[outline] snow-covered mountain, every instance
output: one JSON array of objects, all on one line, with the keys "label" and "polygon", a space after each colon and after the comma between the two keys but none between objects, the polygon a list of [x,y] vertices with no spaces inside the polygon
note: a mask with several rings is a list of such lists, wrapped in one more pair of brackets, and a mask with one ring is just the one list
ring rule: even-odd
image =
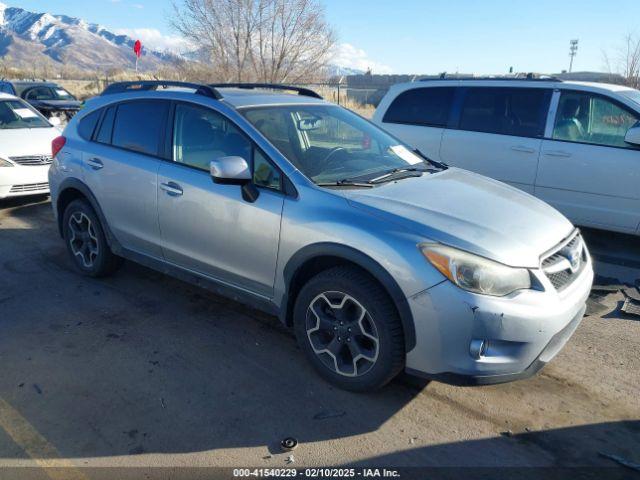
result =
[{"label": "snow-covered mountain", "polygon": [[[0,56],[10,60],[12,65],[29,68],[33,65],[52,61],[56,64],[70,66],[86,70],[105,70],[111,68],[129,68],[135,65],[135,57],[132,50],[135,40],[125,35],[118,35],[109,31],[100,25],[88,23],[84,20],[63,15],[30,12],[18,7],[10,7],[0,2]],[[142,57],[138,64],[141,71],[152,71],[176,59],[174,55],[144,48]]]}]

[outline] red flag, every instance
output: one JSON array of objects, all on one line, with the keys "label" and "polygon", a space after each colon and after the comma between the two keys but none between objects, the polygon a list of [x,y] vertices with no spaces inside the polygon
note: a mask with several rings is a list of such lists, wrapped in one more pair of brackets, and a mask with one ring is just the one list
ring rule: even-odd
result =
[{"label": "red flag", "polygon": [[140,58],[142,53],[142,44],[140,40],[136,40],[135,44],[133,49],[137,58]]}]

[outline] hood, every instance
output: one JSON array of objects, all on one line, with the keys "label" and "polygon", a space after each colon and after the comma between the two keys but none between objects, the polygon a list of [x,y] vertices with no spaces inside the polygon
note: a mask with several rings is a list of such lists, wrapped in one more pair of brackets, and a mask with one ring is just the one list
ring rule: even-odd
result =
[{"label": "hood", "polygon": [[60,135],[60,131],[52,126],[48,128],[18,129],[0,129],[0,157],[5,157],[36,155],[51,155],[51,143],[53,139]]},{"label": "hood", "polygon": [[351,205],[369,212],[382,220],[400,224],[425,238],[489,258],[510,266],[537,268],[542,254],[551,249],[570,234],[574,227],[567,219],[552,207],[530,195],[500,182],[463,170],[451,168],[439,173],[404,179],[367,190],[359,189],[343,190]]},{"label": "hood", "polygon": [[36,105],[39,107],[44,107],[52,109],[79,110],[81,106],[81,101],[63,100],[39,100],[37,101],[31,101],[32,105]]}]

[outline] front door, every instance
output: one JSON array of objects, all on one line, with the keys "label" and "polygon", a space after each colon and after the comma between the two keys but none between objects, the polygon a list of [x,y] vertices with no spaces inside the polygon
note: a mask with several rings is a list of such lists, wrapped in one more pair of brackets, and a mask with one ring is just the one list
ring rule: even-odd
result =
[{"label": "front door", "polygon": [[638,121],[639,116],[613,100],[598,94],[581,91],[561,91],[555,122],[549,139],[543,142],[535,191],[535,195],[555,207],[576,224],[626,232],[635,233],[640,222],[640,149],[623,141],[627,130]]},{"label": "front door", "polygon": [[[175,107],[173,135],[173,162],[166,162],[160,167],[158,196],[160,229],[162,233],[162,247],[166,260],[176,265],[213,278],[226,284],[242,288],[266,297],[272,296],[280,232],[280,224],[284,199],[281,186],[281,174],[247,138],[227,119],[213,110],[190,104],[179,103]],[[254,181],[261,192],[254,203],[244,200],[239,185],[214,184],[209,172],[209,162],[222,156],[241,156],[251,163],[254,173]]]}]

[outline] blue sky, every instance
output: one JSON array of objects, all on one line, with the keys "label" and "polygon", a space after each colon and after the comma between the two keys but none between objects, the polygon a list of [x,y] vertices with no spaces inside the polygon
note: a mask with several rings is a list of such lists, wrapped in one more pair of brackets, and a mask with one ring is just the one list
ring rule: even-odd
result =
[{"label": "blue sky", "polygon": [[[436,73],[441,71],[472,73],[503,73],[512,65],[516,71],[558,72],[569,67],[568,49],[570,39],[578,37],[580,44],[573,70],[605,70],[603,52],[608,51],[615,64],[616,50],[621,44],[626,33],[640,34],[640,0],[543,0],[531,1],[510,0],[324,0],[328,19],[336,28],[341,46],[337,50],[337,62],[346,66],[361,68],[371,67],[375,73]],[[140,37],[150,46],[171,47],[179,44],[179,40],[171,30],[168,19],[172,11],[171,0],[0,0],[10,5],[38,11],[71,15]]]}]

